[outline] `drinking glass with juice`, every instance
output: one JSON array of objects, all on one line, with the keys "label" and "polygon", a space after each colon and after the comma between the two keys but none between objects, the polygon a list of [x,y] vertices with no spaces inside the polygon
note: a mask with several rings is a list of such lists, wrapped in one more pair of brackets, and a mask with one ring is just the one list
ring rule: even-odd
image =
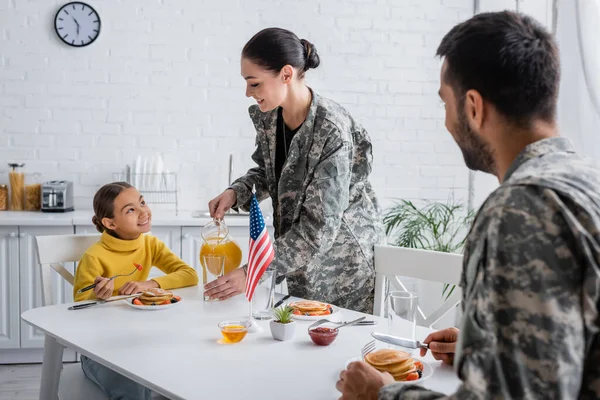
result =
[{"label": "drinking glass with juice", "polygon": [[241,264],[242,260],[242,251],[240,247],[229,234],[229,230],[224,222],[219,220],[214,220],[203,228],[202,235],[203,239],[203,243],[201,247],[199,257],[203,272],[203,282],[206,281],[207,270],[214,275],[219,271],[211,271],[209,266],[205,265],[204,256],[209,255],[221,255],[225,257],[223,274],[227,274],[238,268]]}]

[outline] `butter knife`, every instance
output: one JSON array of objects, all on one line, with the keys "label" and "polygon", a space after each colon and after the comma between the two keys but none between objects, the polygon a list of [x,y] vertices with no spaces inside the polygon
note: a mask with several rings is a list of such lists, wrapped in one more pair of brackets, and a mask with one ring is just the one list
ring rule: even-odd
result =
[{"label": "butter knife", "polygon": [[416,340],[412,340],[394,336],[375,332],[371,332],[371,336],[380,341],[399,346],[414,349],[418,348],[422,348],[429,349],[428,345],[423,343]]},{"label": "butter knife", "polygon": [[141,294],[139,293],[136,294],[127,296],[121,296],[117,298],[105,300],[99,300],[87,303],[74,305],[68,308],[68,310],[77,310],[84,309],[90,307],[107,303],[127,299],[134,297],[137,297]]}]

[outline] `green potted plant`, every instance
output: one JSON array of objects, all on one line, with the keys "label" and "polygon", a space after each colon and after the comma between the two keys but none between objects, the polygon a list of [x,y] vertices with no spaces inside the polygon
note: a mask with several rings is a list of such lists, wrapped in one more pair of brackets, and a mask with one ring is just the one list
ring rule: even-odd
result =
[{"label": "green potted plant", "polygon": [[272,313],[274,317],[274,320],[270,321],[270,328],[272,336],[276,340],[285,341],[291,339],[294,335],[296,327],[296,323],[293,319],[293,313],[294,309],[288,305],[284,305],[277,308],[272,309]]},{"label": "green potted plant", "polygon": [[[384,222],[389,244],[403,247],[429,250],[452,253],[462,253],[466,238],[475,214],[460,203],[450,200],[446,203],[432,202],[419,207],[407,200],[400,200],[385,213]],[[454,289],[454,285],[444,285],[442,295],[448,297]]]}]

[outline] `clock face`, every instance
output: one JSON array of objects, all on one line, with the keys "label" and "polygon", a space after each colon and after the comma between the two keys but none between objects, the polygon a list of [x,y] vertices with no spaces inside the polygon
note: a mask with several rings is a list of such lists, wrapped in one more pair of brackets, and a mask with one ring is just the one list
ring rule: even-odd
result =
[{"label": "clock face", "polygon": [[56,32],[63,42],[74,47],[81,47],[86,46],[95,41],[99,34],[101,25],[100,18],[96,11],[90,6],[81,2],[71,2],[60,8],[55,17],[55,28]]}]

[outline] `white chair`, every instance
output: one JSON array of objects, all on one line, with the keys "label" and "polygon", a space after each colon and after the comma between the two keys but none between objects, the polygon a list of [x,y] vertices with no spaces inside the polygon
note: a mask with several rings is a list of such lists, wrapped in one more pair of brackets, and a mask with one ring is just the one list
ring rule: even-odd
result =
[{"label": "white chair", "polygon": [[[53,305],[52,284],[52,269],[59,273],[64,279],[72,285],[75,277],[64,267],[63,263],[79,261],[87,248],[98,241],[101,235],[62,235],[36,236],[36,241],[38,260],[41,268],[42,296],[44,306]],[[59,376],[58,389],[58,399],[63,400],[107,400],[108,398],[102,390],[85,376],[79,363],[65,365]],[[56,388],[56,384],[50,383],[46,385],[43,381],[41,390],[49,390],[48,387]],[[62,359],[62,354],[52,355]]]},{"label": "white chair", "polygon": [[[458,254],[454,254],[384,245],[375,245],[375,265],[376,277],[374,315],[382,316],[385,309],[386,296],[390,286],[395,286],[400,290],[408,290],[399,278],[399,276],[459,286],[461,276],[463,256]],[[439,308],[432,312],[429,316],[425,316],[419,306],[416,324],[430,328],[445,315],[460,303],[461,299],[460,290],[455,289]]]}]

